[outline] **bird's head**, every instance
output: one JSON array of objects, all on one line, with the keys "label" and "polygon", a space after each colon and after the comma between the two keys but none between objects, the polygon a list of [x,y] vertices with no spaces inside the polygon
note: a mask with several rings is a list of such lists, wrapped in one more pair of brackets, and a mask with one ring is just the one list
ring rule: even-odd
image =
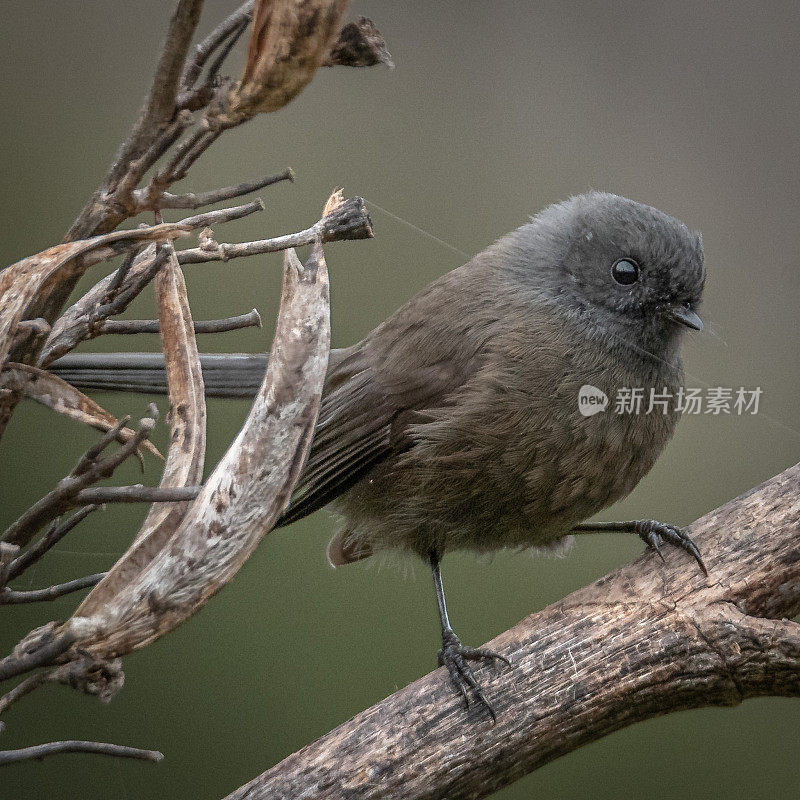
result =
[{"label": "bird's head", "polygon": [[703,325],[697,312],[706,279],[701,236],[678,220],[650,206],[608,193],[591,192],[547,208],[504,241],[514,277],[528,286],[557,313],[575,321],[592,336],[606,338],[612,346],[624,343],[669,359],[677,358],[680,334],[687,329],[701,330]]}]

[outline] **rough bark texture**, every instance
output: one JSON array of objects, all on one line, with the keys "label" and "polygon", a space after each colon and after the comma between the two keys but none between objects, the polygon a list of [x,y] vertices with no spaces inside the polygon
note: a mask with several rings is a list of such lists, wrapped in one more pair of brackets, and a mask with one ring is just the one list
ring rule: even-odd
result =
[{"label": "rough bark texture", "polygon": [[441,668],[365,711],[232,793],[226,800],[293,798],[465,799],[486,796],[567,752],[637,721],[679,710],[709,705],[734,705],[749,697],[767,695],[800,696],[800,624],[784,619],[800,612],[800,464],[703,517],[691,526],[691,534],[703,553],[711,575],[706,579],[683,552],[666,552],[666,565],[650,553],[520,622],[487,645],[512,661],[509,668],[481,670],[480,678],[499,718],[494,727],[480,711],[467,713]]}]

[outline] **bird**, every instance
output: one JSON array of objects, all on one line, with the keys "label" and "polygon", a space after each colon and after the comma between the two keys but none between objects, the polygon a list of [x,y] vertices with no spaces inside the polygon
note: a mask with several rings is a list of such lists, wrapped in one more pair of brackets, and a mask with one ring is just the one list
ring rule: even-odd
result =
[{"label": "bird", "polygon": [[[671,437],[681,414],[677,399],[684,382],[680,345],[687,330],[703,330],[698,312],[706,277],[701,234],[656,208],[612,193],[593,191],[552,204],[460,266],[438,277],[356,344],[331,352],[314,438],[296,490],[277,527],[287,525],[325,506],[342,521],[327,550],[333,567],[353,563],[382,552],[400,550],[422,558],[431,568],[441,628],[441,646],[436,657],[468,708],[471,699],[497,719],[472,665],[509,661],[495,651],[465,646],[450,624],[441,573],[441,558],[454,551],[492,552],[503,549],[563,550],[577,533],[611,530],[635,533],[653,550],[665,543],[685,550],[708,574],[697,547],[682,528],[650,519],[607,523],[586,521],[630,492],[649,471]],[[155,354],[73,354],[58,359],[50,369],[79,388],[165,392],[163,358]],[[264,355],[220,354],[200,358],[208,395],[244,396],[256,394],[267,365]],[[587,391],[609,399],[634,388],[674,400],[649,411],[619,413],[609,405],[592,414],[581,413],[580,397]]]}]

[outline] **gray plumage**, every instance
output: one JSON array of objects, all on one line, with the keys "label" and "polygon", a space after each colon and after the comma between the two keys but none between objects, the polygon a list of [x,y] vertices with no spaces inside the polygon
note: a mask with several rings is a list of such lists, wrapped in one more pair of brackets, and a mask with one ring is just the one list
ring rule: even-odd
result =
[{"label": "gray plumage", "polygon": [[[591,193],[551,207],[462,266],[433,282],[354,347],[336,354],[329,371],[315,442],[288,520],[294,519],[336,494],[331,507],[345,520],[329,551],[332,563],[345,563],[385,549],[400,548],[422,555],[466,548],[482,552],[503,547],[550,546],[569,533],[571,527],[628,494],[651,467],[672,434],[679,413],[581,415],[578,410],[578,389],[588,383],[613,398],[623,386],[676,392],[683,380],[679,348],[681,328],[661,313],[676,304],[696,309],[705,282],[701,241],[680,222],[652,208],[609,194]],[[611,276],[611,264],[627,256],[640,264],[641,278],[633,287],[616,285]]]},{"label": "gray plumage", "polygon": [[[298,488],[281,524],[287,524],[329,503],[344,521],[329,551],[333,564],[346,563],[385,549],[400,548],[425,557],[461,548],[483,551],[504,547],[553,546],[576,524],[628,494],[651,467],[673,432],[679,413],[580,415],[577,392],[587,383],[614,397],[623,386],[676,392],[683,380],[679,346],[683,328],[667,313],[672,309],[697,309],[705,278],[701,239],[679,221],[651,207],[611,194],[593,192],[547,208],[529,222],[425,288],[356,345],[332,352],[315,439]],[[203,363],[209,394],[253,393],[264,370],[263,357],[240,357],[239,363],[218,355]],[[98,376],[79,356],[58,361],[55,370],[79,386],[156,389],[153,359],[141,362],[138,387],[130,367]],[[625,257],[639,264],[640,278],[631,286],[618,285],[611,276],[611,265]]]},{"label": "gray plumage", "polygon": [[[438,659],[467,705],[472,695],[494,720],[496,715],[468,662],[508,660],[490,649],[465,647],[450,625],[440,567],[441,556],[454,549],[485,551],[508,547],[556,547],[574,530],[602,529],[634,532],[653,548],[666,542],[687,551],[707,575],[701,555],[684,530],[652,520],[579,525],[584,520],[629,493],[651,467],[673,433],[679,415],[674,400],[665,412],[580,414],[578,403],[580,388],[588,384],[614,399],[622,388],[676,395],[683,382],[679,340],[685,327],[703,327],[696,313],[705,280],[701,239],[680,222],[655,209],[614,195],[594,192],[548,208],[528,223],[429,285],[352,348],[332,351],[313,445],[295,494],[279,525],[288,524],[329,503],[344,521],[327,552],[333,565],[346,564],[380,551],[398,549],[415,553],[430,563],[443,635]],[[163,364],[156,356],[68,357],[53,366],[76,385],[146,391],[163,389]],[[264,356],[203,356],[204,380],[208,394],[235,395],[256,391],[265,367]]]}]

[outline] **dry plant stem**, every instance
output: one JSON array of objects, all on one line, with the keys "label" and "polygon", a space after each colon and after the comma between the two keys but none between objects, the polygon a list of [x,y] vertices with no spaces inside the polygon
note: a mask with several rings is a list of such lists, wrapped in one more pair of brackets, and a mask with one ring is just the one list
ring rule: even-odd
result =
[{"label": "dry plant stem", "polygon": [[[331,213],[306,230],[284,236],[250,242],[230,244],[226,243],[177,251],[177,258],[180,265],[226,260],[279,251],[311,244],[320,238],[323,243],[373,237],[372,222],[362,198],[354,197],[346,200]],[[44,367],[72,350],[82,341],[93,338],[98,323],[107,316],[122,312],[140,291],[140,284],[150,279],[162,266],[153,264],[153,247],[142,252],[135,260],[116,298],[111,304],[103,305],[103,299],[108,291],[111,275],[100,281],[62,315],[54,326],[39,359],[39,366]],[[166,260],[166,251],[162,257]]]},{"label": "dry plant stem", "polygon": [[[255,308],[249,313],[228,318],[216,320],[200,321],[194,323],[194,334],[205,334],[218,333],[252,327],[262,327],[261,317]],[[150,334],[159,334],[159,320],[107,320],[98,325],[98,334],[132,335],[145,333]]]},{"label": "dry plant stem", "polygon": [[193,230],[240,218],[263,209],[263,203],[259,200],[245,205],[211,211],[189,217],[177,223],[165,223],[134,230],[113,232],[87,240],[58,245],[14,264],[0,272],[0,363],[9,360],[27,362],[22,358],[16,358],[11,347],[18,324],[26,318],[46,317],[44,309],[51,297],[51,287],[62,285],[66,281],[81,277],[90,266],[109,259],[141,242],[161,242],[187,235]]},{"label": "dry plant stem", "polygon": [[99,507],[95,505],[88,505],[75,513],[65,521],[56,520],[45,535],[34,545],[10,562],[7,569],[7,581],[18,577],[34,564],[48,551],[90,514]]},{"label": "dry plant stem", "polygon": [[126,216],[124,209],[127,199],[116,194],[121,182],[133,189],[153,163],[152,147],[174,116],[176,100],[186,57],[202,8],[202,0],[179,0],[170,22],[165,43],[160,56],[151,88],[139,117],[128,137],[121,147],[104,181],[87,204],[67,234],[65,241],[72,241],[106,232],[117,226]]},{"label": "dry plant stem", "polygon": [[[185,492],[185,487],[202,481],[206,438],[206,413],[203,380],[198,350],[192,331],[192,319],[183,275],[172,250],[169,261],[155,285],[170,402],[170,446],[159,489],[163,492]],[[110,602],[121,587],[133,581],[169,540],[183,520],[188,510],[187,502],[154,506],[148,514],[132,544],[115,565],[101,585],[93,591],[91,603]],[[188,500],[196,497],[194,493],[177,499]]]},{"label": "dry plant stem", "polygon": [[[206,108],[195,135],[190,135],[170,162],[173,168],[158,174],[147,191],[147,199],[153,203],[174,181],[184,177],[190,166],[225,129],[244,121],[258,110],[274,110],[292,99],[308,82],[336,44],[343,63],[373,63],[372,51],[384,62],[385,47],[378,31],[361,20],[348,27],[347,41],[336,41],[346,0],[283,0],[271,10],[271,3],[258,3],[260,24],[252,27],[245,72],[239,84],[222,81],[213,92],[208,90],[230,47],[257,4],[244,4],[202,43],[192,57],[186,58],[202,5],[201,0],[179,0],[172,18],[152,86],[136,124],[121,147],[102,185],[96,190],[65,237],[67,244],[110,231],[138,211],[134,193],[148,170],[169,151],[182,134],[195,122],[191,111],[181,108],[181,100],[190,90],[208,59],[219,49],[204,86],[190,98],[192,109]],[[46,287],[36,287],[37,300],[28,317],[40,317],[52,326],[75,284],[88,265],[79,247],[70,256],[76,263],[73,269],[55,272]],[[45,334],[17,337],[11,359],[24,364],[48,363],[39,359]],[[11,417],[20,396],[12,393],[0,396],[0,435]],[[15,335],[21,316],[5,314],[0,307],[0,318],[8,316]],[[5,287],[0,284],[0,300]],[[246,95],[244,107],[239,101]]]},{"label": "dry plant stem", "polygon": [[135,484],[129,486],[95,487],[81,490],[74,495],[70,502],[72,506],[91,505],[98,505],[106,503],[163,503],[182,502],[194,499],[199,494],[201,487],[196,485],[172,487],[158,487]]},{"label": "dry plant stem", "polygon": [[[121,286],[109,301],[96,306],[92,310],[92,315],[87,324],[92,326],[86,333],[86,338],[94,338],[97,329],[107,318],[123,313],[131,303],[157,275],[167,261],[169,256],[168,251],[162,247],[155,250],[151,258],[142,262],[142,268],[131,275],[131,279]],[[70,318],[65,314],[55,323],[56,338],[61,328],[62,320]],[[47,342],[45,348],[40,359],[44,359],[51,353]],[[88,295],[84,295],[80,302],[84,302]]]},{"label": "dry plant stem", "polygon": [[[1,541],[25,547],[40,528],[73,506],[78,493],[99,480],[110,477],[118,466],[135,453],[139,446],[149,435],[158,417],[156,406],[150,405],[150,416],[142,419],[135,434],[112,455],[100,461],[94,461],[88,453],[81,460],[73,473],[61,480],[52,491],[35,503],[14,522],[0,537]],[[103,441],[109,437],[107,433]]]},{"label": "dry plant stem", "polygon": [[[117,290],[112,292],[116,273],[100,281],[62,315],[54,325],[38,359],[38,365],[43,368],[57,358],[73,349],[82,341],[93,338],[95,326],[104,319],[123,312],[142,290],[156,275],[168,258],[169,250],[150,247],[140,253],[134,260]],[[244,205],[212,211],[186,218],[179,223],[167,223],[140,231],[143,236],[149,231],[184,232],[244,217],[264,209],[263,201],[258,200]]]},{"label": "dry plant stem", "polygon": [[223,128],[211,130],[205,127],[200,127],[193,132],[178,148],[175,155],[163,174],[157,175],[157,182],[166,185],[179,181],[185,178],[190,168],[209,147],[222,135]]},{"label": "dry plant stem", "polygon": [[[110,599],[103,593],[104,581],[88,596],[64,628],[77,634],[80,648],[97,658],[117,657],[145,645],[169,631],[192,614],[232,578],[286,506],[308,452],[319,405],[329,350],[329,315],[327,270],[320,246],[316,246],[304,270],[292,251],[286,252],[282,301],[267,372],[244,427],[205,483],[199,495],[171,537],[127,583],[122,582]],[[114,569],[125,572],[128,560],[137,556],[136,549],[121,559]]]},{"label": "dry plant stem", "polygon": [[[7,360],[29,365],[37,358],[41,345],[41,337],[28,338],[15,345],[17,326],[25,319],[45,318],[50,325],[53,321],[47,311],[53,300],[63,287],[79,279],[90,266],[127,250],[137,243],[149,241],[163,241],[183,235],[189,231],[179,225],[167,224],[131,231],[117,231],[87,240],[58,245],[17,262],[0,272],[0,370]],[[4,431],[21,396],[17,391],[0,392],[0,437]]]},{"label": "dry plant stem", "polygon": [[199,193],[189,193],[178,195],[166,192],[154,193],[151,189],[137,190],[134,194],[138,212],[157,208],[164,209],[196,209],[209,205],[237,198],[260,190],[274,184],[288,180],[293,182],[295,177],[294,173],[290,168],[281,173],[265,177],[255,181],[243,182],[237,185]]},{"label": "dry plant stem", "polygon": [[203,247],[186,249],[178,252],[178,260],[181,265],[214,261],[227,261],[231,259],[285,250],[311,244],[318,240],[324,243],[341,240],[369,238],[373,236],[372,223],[362,198],[355,197],[347,200],[330,215],[326,216],[313,226],[305,230],[295,233],[268,239],[242,243],[220,243],[215,247]]},{"label": "dry plant stem", "polygon": [[107,573],[102,572],[40,589],[32,590],[14,590],[8,587],[0,588],[0,605],[20,604],[55,600],[67,594],[96,586]]},{"label": "dry plant stem", "polygon": [[256,204],[209,212],[188,218],[179,223],[168,223],[131,230],[117,231],[85,240],[55,246],[17,262],[0,272],[0,361],[12,360],[29,363],[22,358],[16,358],[12,345],[17,326],[26,319],[44,318],[51,323],[44,310],[56,288],[66,281],[80,278],[90,266],[106,260],[143,242],[165,241],[187,235],[195,228],[246,215],[263,207]]},{"label": "dry plant stem", "polygon": [[52,682],[54,673],[58,671],[60,667],[55,667],[29,676],[0,698],[0,715],[2,715],[12,704],[41,686],[47,683]]},{"label": "dry plant stem", "polygon": [[800,625],[787,619],[800,611],[800,463],[695,522],[689,529],[709,568],[710,578],[705,578],[684,552],[667,551],[665,565],[651,552],[524,620],[486,645],[510,659],[511,667],[481,669],[480,680],[498,715],[494,727],[481,714],[467,714],[441,668],[368,709],[232,793],[227,800],[274,800],[299,797],[398,800],[483,798],[556,758],[627,725],[673,711],[711,705],[733,705],[754,696],[800,696]]},{"label": "dry plant stem", "polygon": [[181,85],[184,90],[189,89],[199,78],[203,68],[209,59],[238,29],[243,23],[247,23],[251,19],[255,0],[250,0],[242,5],[219,24],[215,28],[206,38],[195,47],[192,57],[188,62],[181,81]]},{"label": "dry plant stem", "polygon": [[43,744],[15,750],[0,751],[0,765],[8,764],[26,760],[40,760],[48,756],[65,753],[83,753],[104,755],[148,761],[157,763],[163,760],[163,754],[157,751],[148,750],[107,743],[88,741],[69,740]]}]

